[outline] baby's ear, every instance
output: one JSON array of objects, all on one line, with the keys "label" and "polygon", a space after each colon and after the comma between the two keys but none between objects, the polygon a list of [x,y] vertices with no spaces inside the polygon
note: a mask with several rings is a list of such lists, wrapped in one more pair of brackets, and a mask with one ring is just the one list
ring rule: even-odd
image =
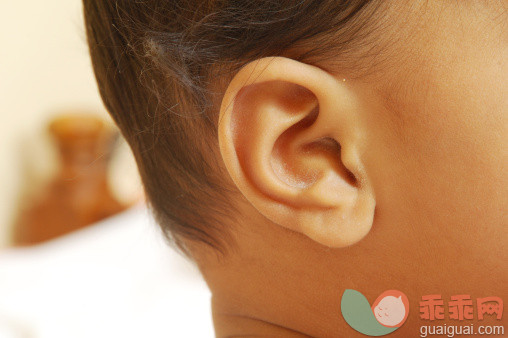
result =
[{"label": "baby's ear", "polygon": [[368,233],[372,225],[375,206],[374,196],[361,159],[362,131],[359,127],[358,109],[353,92],[349,90],[345,82],[316,67],[282,57],[260,59],[247,65],[238,72],[229,85],[222,102],[218,131],[221,153],[229,173],[239,189],[258,211],[276,224],[301,233],[322,244],[332,247],[343,247],[357,242]]}]

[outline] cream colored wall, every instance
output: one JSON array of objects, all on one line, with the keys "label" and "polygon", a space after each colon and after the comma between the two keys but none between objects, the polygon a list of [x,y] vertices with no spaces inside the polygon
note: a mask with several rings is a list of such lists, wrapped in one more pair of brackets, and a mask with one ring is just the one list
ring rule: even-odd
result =
[{"label": "cream colored wall", "polygon": [[[87,49],[83,25],[81,4],[80,0],[29,0],[25,1],[0,1],[0,215],[0,247],[5,246],[12,221],[16,214],[16,209],[21,190],[27,188],[32,189],[52,174],[56,166],[55,155],[44,132],[44,127],[50,117],[61,111],[79,109],[91,110],[102,116],[106,117],[94,80]],[[115,191],[127,200],[140,191],[140,187],[136,170],[125,143],[115,161],[113,172]]]}]

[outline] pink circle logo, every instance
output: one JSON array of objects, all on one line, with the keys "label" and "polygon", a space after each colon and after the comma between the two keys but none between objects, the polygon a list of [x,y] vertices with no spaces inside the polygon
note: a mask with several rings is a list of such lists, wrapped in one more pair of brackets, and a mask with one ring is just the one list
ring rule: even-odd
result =
[{"label": "pink circle logo", "polygon": [[407,296],[399,290],[389,290],[382,293],[374,302],[372,306],[372,310],[377,321],[382,325],[388,327],[400,327],[406,320],[408,315],[409,303]]}]

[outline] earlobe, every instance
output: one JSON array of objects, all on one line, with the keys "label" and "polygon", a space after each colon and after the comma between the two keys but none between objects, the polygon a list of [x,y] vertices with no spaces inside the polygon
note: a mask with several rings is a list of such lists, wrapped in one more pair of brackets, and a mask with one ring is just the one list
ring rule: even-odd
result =
[{"label": "earlobe", "polygon": [[361,129],[357,122],[354,96],[343,83],[319,68],[281,57],[257,60],[241,69],[232,80],[222,102],[218,134],[222,157],[232,179],[249,202],[261,213],[276,224],[304,234],[322,244],[333,247],[341,247],[353,244],[365,236],[370,230],[373,221],[375,201],[368,178],[363,168],[360,156],[361,138]]}]

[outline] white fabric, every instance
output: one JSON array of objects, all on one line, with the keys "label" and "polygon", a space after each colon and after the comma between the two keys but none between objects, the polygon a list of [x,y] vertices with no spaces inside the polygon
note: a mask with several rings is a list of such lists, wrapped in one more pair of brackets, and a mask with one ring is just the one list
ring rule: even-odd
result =
[{"label": "white fabric", "polygon": [[92,226],[55,240],[27,249],[13,249],[0,251],[0,338],[72,338],[91,337],[95,338],[134,337],[213,337],[213,329],[210,307],[210,293],[196,268],[167,245],[164,241],[156,225],[144,207],[137,207]]}]

